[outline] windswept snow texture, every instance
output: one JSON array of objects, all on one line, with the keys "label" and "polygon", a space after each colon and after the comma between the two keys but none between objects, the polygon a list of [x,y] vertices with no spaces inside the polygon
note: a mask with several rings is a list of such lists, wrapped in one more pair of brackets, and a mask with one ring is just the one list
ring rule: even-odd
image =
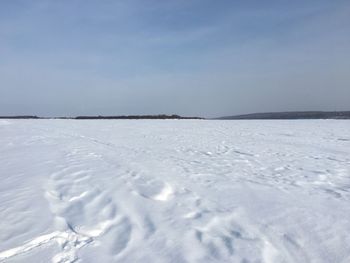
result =
[{"label": "windswept snow texture", "polygon": [[350,262],[350,121],[333,120],[303,121],[239,121],[147,120],[131,121],[17,120],[0,120],[0,262],[45,262],[62,263],[85,262],[261,262]]}]

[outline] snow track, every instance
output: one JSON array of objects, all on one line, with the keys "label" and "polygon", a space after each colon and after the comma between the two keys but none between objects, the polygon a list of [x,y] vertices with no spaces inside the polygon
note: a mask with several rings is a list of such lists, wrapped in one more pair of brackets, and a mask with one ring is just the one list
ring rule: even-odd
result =
[{"label": "snow track", "polygon": [[346,121],[81,121],[59,120],[7,120],[0,123],[0,262],[46,262],[61,263],[84,262],[297,262],[348,262],[350,258],[350,122]]}]

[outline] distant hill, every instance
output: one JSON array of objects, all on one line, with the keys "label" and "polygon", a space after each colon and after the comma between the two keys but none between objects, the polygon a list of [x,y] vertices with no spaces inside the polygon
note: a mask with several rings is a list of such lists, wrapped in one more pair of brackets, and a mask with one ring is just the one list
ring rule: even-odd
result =
[{"label": "distant hill", "polygon": [[257,113],[241,115],[221,117],[216,119],[227,120],[242,120],[265,119],[350,119],[350,111],[336,111],[332,112],[318,111],[301,111],[299,112],[279,112],[261,113]]}]

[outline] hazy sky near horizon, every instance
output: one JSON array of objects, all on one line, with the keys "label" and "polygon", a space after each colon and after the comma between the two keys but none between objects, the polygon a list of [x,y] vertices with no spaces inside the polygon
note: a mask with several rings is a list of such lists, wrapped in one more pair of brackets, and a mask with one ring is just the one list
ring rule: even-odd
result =
[{"label": "hazy sky near horizon", "polygon": [[146,114],[163,113],[212,117],[256,112],[302,110],[350,110],[350,0],[275,0],[219,0],[30,0],[0,0],[0,115],[12,115],[29,114],[47,116]]}]

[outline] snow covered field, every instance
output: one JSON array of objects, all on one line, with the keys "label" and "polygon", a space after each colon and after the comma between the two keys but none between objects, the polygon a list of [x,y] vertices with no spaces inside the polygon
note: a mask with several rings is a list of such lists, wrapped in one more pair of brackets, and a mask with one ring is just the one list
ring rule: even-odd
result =
[{"label": "snow covered field", "polygon": [[71,262],[252,262],[350,262],[350,121],[333,120],[285,121],[218,121],[166,120],[130,121],[18,120],[0,120],[0,262],[66,263]]}]

